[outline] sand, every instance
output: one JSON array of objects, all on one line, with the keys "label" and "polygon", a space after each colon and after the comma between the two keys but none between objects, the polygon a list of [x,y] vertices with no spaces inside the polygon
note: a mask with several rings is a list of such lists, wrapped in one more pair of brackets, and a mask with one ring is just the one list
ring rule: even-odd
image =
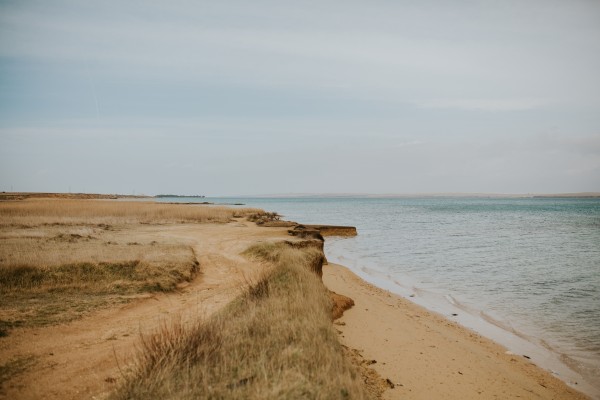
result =
[{"label": "sand", "polygon": [[[201,273],[193,282],[174,293],[152,295],[121,307],[101,310],[72,323],[43,328],[15,329],[8,337],[0,339],[0,360],[29,359],[28,368],[6,381],[0,393],[0,399],[59,399],[104,398],[120,381],[122,372],[131,367],[140,333],[150,332],[173,319],[185,320],[209,315],[225,305],[264,270],[265,266],[246,259],[239,254],[251,244],[259,241],[291,239],[284,227],[265,228],[240,220],[226,224],[183,224],[148,228],[145,238],[171,238],[191,244],[200,262]],[[353,299],[356,305],[335,322],[343,344],[359,351],[364,359],[377,361],[369,366],[395,385],[384,393],[385,399],[507,399],[511,398],[582,399],[587,398],[519,355],[506,355],[504,348],[440,316],[364,281],[342,266],[331,264],[324,266],[323,280],[330,289]]]},{"label": "sand", "polygon": [[396,295],[365,282],[345,267],[330,263],[323,268],[323,279],[327,287],[336,292],[351,297],[356,304],[336,322],[341,341],[346,346],[359,350],[364,359],[377,361],[371,365],[384,379],[388,379],[395,385],[384,393],[384,399],[584,399],[588,397],[570,387],[546,371],[536,366],[523,356],[508,354],[505,348],[435,313],[431,312]]}]

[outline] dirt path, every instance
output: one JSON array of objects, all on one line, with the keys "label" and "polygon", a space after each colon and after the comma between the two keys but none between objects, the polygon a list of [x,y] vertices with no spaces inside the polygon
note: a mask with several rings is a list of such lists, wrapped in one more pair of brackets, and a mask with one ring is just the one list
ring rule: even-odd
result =
[{"label": "dirt path", "polygon": [[26,369],[5,383],[0,394],[0,399],[63,399],[104,398],[115,386],[124,371],[132,365],[132,358],[141,333],[151,332],[162,324],[180,318],[185,321],[191,318],[210,315],[226,304],[250,281],[254,280],[261,272],[263,267],[240,256],[241,252],[254,242],[285,237],[285,228],[259,228],[254,224],[239,220],[228,224],[197,224],[150,226],[139,231],[140,239],[183,242],[192,246],[200,263],[200,273],[195,280],[175,293],[150,295],[121,307],[102,310],[82,319],[68,324],[34,329],[15,329],[8,337],[0,339],[0,359],[3,363],[9,360],[21,360]]}]

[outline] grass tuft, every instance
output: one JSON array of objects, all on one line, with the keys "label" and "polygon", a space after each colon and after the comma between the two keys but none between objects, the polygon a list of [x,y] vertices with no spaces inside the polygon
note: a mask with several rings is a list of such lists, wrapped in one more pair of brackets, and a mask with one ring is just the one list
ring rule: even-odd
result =
[{"label": "grass tuft", "polygon": [[[15,358],[0,365],[0,389],[4,383],[10,379],[14,376],[19,374],[26,370],[30,366],[35,362],[35,358],[32,356],[27,356],[25,357]],[[0,390],[0,394],[2,393]]]},{"label": "grass tuft", "polygon": [[135,370],[112,396],[112,400],[157,398],[174,399],[218,399],[233,398],[256,399],[361,399],[370,397],[357,370],[348,360],[331,323],[331,302],[329,294],[315,270],[316,248],[295,249],[285,244],[262,243],[247,250],[245,255],[270,261],[275,265],[266,275],[215,316],[189,325],[184,325],[179,322],[161,328],[156,334],[143,337]]},{"label": "grass tuft", "polygon": [[261,212],[251,213],[246,217],[250,222],[254,222],[258,225],[263,225],[267,223],[272,222],[280,221],[281,216],[275,212],[269,212],[259,211]]}]

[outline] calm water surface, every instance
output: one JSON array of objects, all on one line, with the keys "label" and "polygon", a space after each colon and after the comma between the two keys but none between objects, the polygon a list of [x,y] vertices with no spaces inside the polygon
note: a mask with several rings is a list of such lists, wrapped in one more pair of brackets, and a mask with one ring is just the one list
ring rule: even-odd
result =
[{"label": "calm water surface", "polygon": [[600,382],[600,199],[569,199],[389,198],[305,198],[275,199],[254,198],[234,199],[208,199],[208,201],[239,203],[279,212],[287,219],[305,223],[352,225],[357,227],[359,236],[348,239],[327,239],[326,250],[328,258],[338,261],[387,288],[404,294],[452,304],[460,308],[550,349],[593,384]]}]

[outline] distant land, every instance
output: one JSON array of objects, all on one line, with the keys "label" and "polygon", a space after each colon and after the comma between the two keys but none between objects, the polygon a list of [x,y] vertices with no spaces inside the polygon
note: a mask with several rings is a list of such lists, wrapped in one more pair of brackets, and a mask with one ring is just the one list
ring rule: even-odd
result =
[{"label": "distant land", "polygon": [[56,193],[34,192],[0,192],[0,200],[23,200],[33,198],[44,198],[67,199],[120,199],[124,198],[135,199],[145,199],[152,198],[152,196],[140,195],[131,195],[109,194],[79,193]]},{"label": "distant land", "polygon": [[[578,193],[556,193],[548,194],[538,193],[518,194],[484,193],[425,193],[403,194],[376,194],[354,193],[300,193],[278,194],[254,195],[224,196],[210,196],[208,197],[237,198],[440,198],[444,197],[451,198],[565,198],[600,198],[600,192],[580,192]],[[206,195],[189,195],[161,194],[153,196],[149,195],[96,194],[94,193],[57,193],[35,192],[0,192],[0,201],[15,200],[23,200],[31,198],[83,199],[141,199],[164,198],[206,198]]]},{"label": "distant land", "polygon": [[497,193],[418,193],[396,194],[392,193],[382,194],[348,193],[301,193],[279,194],[258,195],[246,196],[225,196],[228,197],[272,198],[285,198],[304,197],[308,198],[312,197],[317,198],[393,198],[425,198],[430,197],[435,198],[444,197],[467,198],[600,198],[600,192],[580,192],[578,193],[553,193],[549,194],[539,193],[515,194]]},{"label": "distant land", "polygon": [[160,194],[153,197],[158,198],[204,198],[207,196],[201,195],[185,195],[165,194]]},{"label": "distant land", "polygon": [[582,193],[576,193],[554,194],[548,194],[534,195],[531,197],[538,198],[599,198],[600,196],[600,192],[586,192]]},{"label": "distant land", "polygon": [[111,194],[87,193],[61,193],[39,192],[0,192],[0,200],[22,200],[32,198],[46,198],[69,199],[139,199],[162,198],[205,198],[205,195],[186,195],[164,194],[160,194],[155,196],[145,195],[133,195]]}]

